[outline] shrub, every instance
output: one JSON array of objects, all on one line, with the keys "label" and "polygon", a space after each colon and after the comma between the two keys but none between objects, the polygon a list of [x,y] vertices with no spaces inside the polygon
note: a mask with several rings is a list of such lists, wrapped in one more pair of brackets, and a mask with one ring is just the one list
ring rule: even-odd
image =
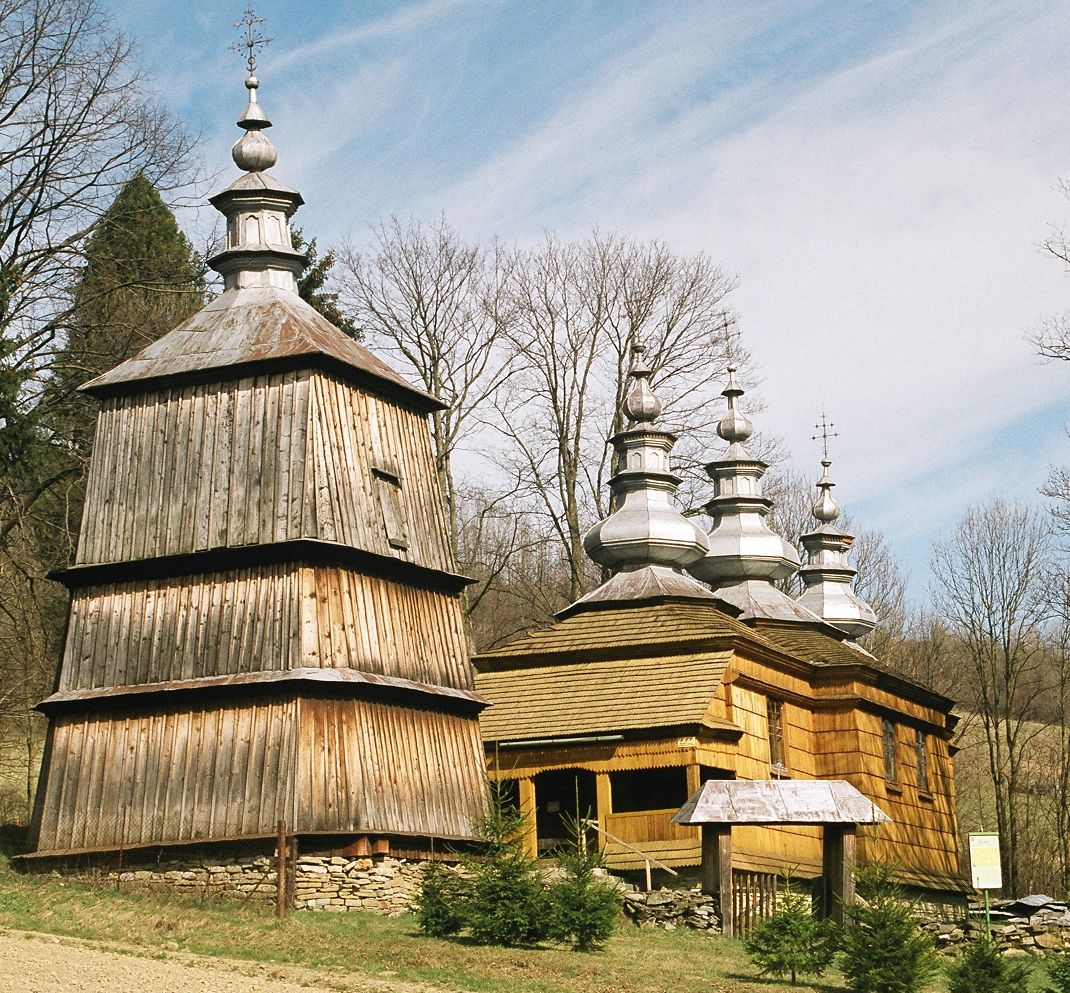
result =
[{"label": "shrub", "polygon": [[809,902],[800,894],[791,891],[789,878],[778,910],[771,917],[763,919],[749,932],[744,941],[746,951],[762,976],[771,975],[778,978],[789,976],[792,984],[797,984],[798,976],[819,976],[830,966],[834,957],[837,929],[832,922],[818,919],[814,916]]},{"label": "shrub", "polygon": [[418,925],[421,931],[433,937],[447,937],[458,933],[466,924],[465,906],[468,898],[466,881],[455,872],[438,862],[432,862],[422,878],[418,893],[415,911]]},{"label": "shrub", "polygon": [[1002,957],[993,942],[986,937],[971,942],[962,956],[947,968],[949,993],[1021,993],[1028,988],[1031,970],[1027,964]]},{"label": "shrub", "polygon": [[858,892],[864,901],[846,908],[849,921],[842,931],[840,941],[840,966],[848,989],[854,993],[917,993],[941,971],[932,939],[919,929],[913,906],[892,882],[892,867],[880,863],[861,867],[856,876]]},{"label": "shrub", "polygon": [[1070,993],[1070,952],[1062,952],[1048,956],[1047,963],[1049,985],[1045,989],[1044,993]]},{"label": "shrub", "polygon": [[601,948],[617,927],[621,912],[621,900],[618,894],[597,872],[603,865],[602,856],[596,845],[585,844],[582,826],[578,821],[568,826],[574,840],[569,848],[558,853],[558,863],[565,876],[550,888],[548,896],[550,907],[548,938],[561,943],[570,943],[575,951],[588,952]]}]

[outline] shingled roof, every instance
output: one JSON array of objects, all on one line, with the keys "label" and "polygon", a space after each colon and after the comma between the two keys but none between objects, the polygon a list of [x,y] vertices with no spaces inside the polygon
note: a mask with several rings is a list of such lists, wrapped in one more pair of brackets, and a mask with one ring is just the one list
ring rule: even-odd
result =
[{"label": "shingled roof", "polygon": [[708,643],[725,638],[739,638],[778,651],[783,651],[747,625],[733,618],[715,604],[667,599],[653,602],[638,602],[613,605],[611,609],[590,610],[570,615],[545,627],[514,638],[504,645],[481,654],[474,659],[477,669],[486,671],[523,660],[534,664],[559,656],[588,659],[612,653],[619,657],[622,649]]},{"label": "shingled roof", "polygon": [[494,705],[481,715],[481,730],[485,741],[536,740],[580,734],[586,735],[701,724],[712,728],[726,725],[705,715],[732,657],[731,652],[699,652],[692,654],[621,660],[586,661],[535,669],[485,672],[477,676],[478,692],[492,699]]}]

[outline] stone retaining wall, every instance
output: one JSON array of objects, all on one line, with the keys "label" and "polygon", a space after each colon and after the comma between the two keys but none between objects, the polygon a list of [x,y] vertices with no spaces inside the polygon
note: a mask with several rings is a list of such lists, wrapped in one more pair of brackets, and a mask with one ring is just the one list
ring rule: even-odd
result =
[{"label": "stone retaining wall", "polygon": [[[1055,913],[1042,910],[1030,917],[992,922],[992,938],[1005,957],[1042,957],[1050,951],[1070,950],[1070,912]],[[966,942],[980,938],[986,929],[983,918],[972,917],[959,923],[930,922],[923,926],[934,938],[939,948],[949,954],[959,951]]]},{"label": "stone retaining wall", "polygon": [[624,912],[627,918],[639,927],[656,927],[668,930],[674,930],[681,927],[720,932],[720,919],[716,911],[716,902],[714,897],[702,894],[700,886],[688,890],[663,888],[649,892],[626,890],[622,893]]}]

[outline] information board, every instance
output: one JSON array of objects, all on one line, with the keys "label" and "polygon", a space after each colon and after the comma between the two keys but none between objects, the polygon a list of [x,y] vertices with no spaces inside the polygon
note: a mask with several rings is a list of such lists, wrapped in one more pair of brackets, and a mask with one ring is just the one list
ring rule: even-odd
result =
[{"label": "information board", "polygon": [[999,837],[996,832],[978,832],[968,834],[973,887],[980,890],[997,889],[1002,888],[1002,879]]}]

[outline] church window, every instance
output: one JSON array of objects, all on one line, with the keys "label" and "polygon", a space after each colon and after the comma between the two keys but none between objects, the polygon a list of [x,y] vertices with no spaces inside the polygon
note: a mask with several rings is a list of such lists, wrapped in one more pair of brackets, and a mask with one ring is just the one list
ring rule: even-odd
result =
[{"label": "church window", "polygon": [[385,528],[388,543],[393,549],[404,550],[409,549],[408,523],[401,488],[401,480],[394,466],[379,466],[372,467],[372,472]]},{"label": "church window", "polygon": [[767,698],[768,741],[769,745],[770,765],[774,771],[787,772],[786,757],[783,730],[783,702],[774,698]]},{"label": "church window", "polygon": [[919,790],[926,793],[930,792],[928,769],[928,758],[926,737],[923,730],[919,729],[916,732],[916,740],[915,744],[917,763],[917,784]]},{"label": "church window", "polygon": [[896,729],[894,722],[886,718],[882,723],[883,752],[885,773],[885,778],[889,784],[898,784],[898,776]]}]

